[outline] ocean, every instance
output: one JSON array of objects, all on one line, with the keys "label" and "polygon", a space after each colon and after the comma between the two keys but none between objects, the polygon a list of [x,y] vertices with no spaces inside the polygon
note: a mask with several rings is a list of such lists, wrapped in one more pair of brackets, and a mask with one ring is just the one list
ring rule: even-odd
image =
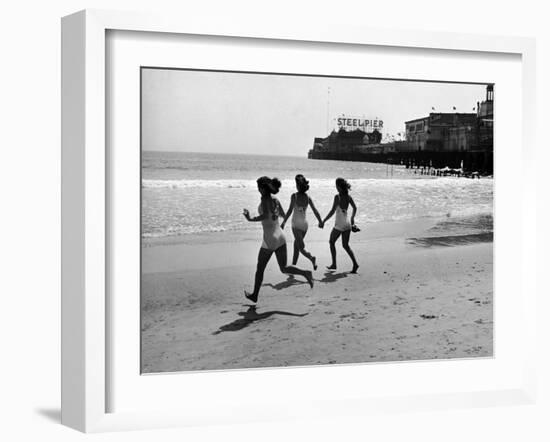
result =
[{"label": "ocean", "polygon": [[[256,213],[260,199],[255,180],[261,176],[279,177],[283,184],[277,196],[286,210],[295,187],[294,176],[301,172],[310,182],[310,196],[323,217],[329,212],[336,191],[334,182],[337,177],[344,177],[350,182],[352,195],[358,209],[356,224],[364,228],[370,223],[413,220],[421,218],[440,218],[448,221],[441,223],[457,234],[492,232],[493,218],[493,178],[472,179],[449,177],[436,177],[417,174],[403,166],[390,166],[374,163],[316,160],[298,157],[195,153],[153,152],[144,151],[142,155],[142,235],[143,239],[172,237],[211,232],[235,232],[253,230],[256,223],[247,223],[242,214],[243,208],[248,208],[252,214]],[[314,214],[308,210],[310,225],[314,222]]]}]

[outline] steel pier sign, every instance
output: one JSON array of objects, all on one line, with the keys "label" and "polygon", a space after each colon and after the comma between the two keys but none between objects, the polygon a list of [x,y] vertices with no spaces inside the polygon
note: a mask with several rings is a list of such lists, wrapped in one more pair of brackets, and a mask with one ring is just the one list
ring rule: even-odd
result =
[{"label": "steel pier sign", "polygon": [[375,130],[375,129],[381,132],[383,128],[383,120],[377,119],[368,119],[353,117],[349,117],[344,116],[337,118],[337,124],[339,129],[351,130],[355,130],[359,129],[367,132],[371,132]]}]

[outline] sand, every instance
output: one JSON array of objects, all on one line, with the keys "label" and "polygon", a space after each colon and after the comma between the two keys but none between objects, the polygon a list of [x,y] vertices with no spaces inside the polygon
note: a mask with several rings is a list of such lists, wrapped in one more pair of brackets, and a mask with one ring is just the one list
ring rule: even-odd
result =
[{"label": "sand", "polygon": [[[315,286],[312,290],[301,277],[290,278],[280,272],[274,256],[268,266],[257,306],[245,299],[243,289],[251,290],[259,241],[257,232],[234,235],[212,234],[189,238],[183,243],[145,244],[142,250],[142,373],[324,364],[482,357],[493,356],[493,236],[485,235],[410,240],[427,229],[425,225],[417,223],[404,227],[400,225],[370,226],[367,231],[352,235],[351,243],[360,265],[359,274],[350,274],[351,262],[338,244],[338,270],[331,272],[325,269],[330,260],[327,239],[330,229],[312,231],[307,246],[318,258],[320,267],[314,274]],[[301,256],[298,266],[309,269],[310,263]],[[293,236],[287,231],[290,249]]]}]

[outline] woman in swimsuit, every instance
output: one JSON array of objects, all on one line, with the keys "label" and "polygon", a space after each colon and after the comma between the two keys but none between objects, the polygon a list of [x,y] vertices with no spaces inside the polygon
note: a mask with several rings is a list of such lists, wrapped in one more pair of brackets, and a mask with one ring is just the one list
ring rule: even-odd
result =
[{"label": "woman in swimsuit", "polygon": [[285,217],[284,211],[279,201],[272,195],[277,194],[281,186],[281,182],[276,178],[271,179],[265,176],[259,178],[257,181],[258,190],[261,195],[261,202],[258,208],[259,216],[251,217],[248,210],[244,209],[243,213],[246,219],[251,222],[256,222],[261,221],[263,230],[263,241],[259,252],[253,293],[249,293],[245,291],[245,297],[253,302],[257,302],[259,292],[263,279],[265,269],[273,253],[275,253],[279,267],[282,273],[289,274],[295,274],[303,276],[312,288],[313,286],[312,271],[307,271],[291,266],[287,266],[287,253],[286,240],[279,224],[279,216]]},{"label": "woman in swimsuit", "polygon": [[[336,249],[335,244],[339,237],[342,236],[342,244],[344,249],[348,254],[352,260],[353,266],[351,273],[357,273],[358,265],[353,252],[349,245],[350,234],[354,225],[354,220],[357,210],[355,203],[349,193],[351,186],[344,178],[336,178],[336,188],[338,193],[334,198],[333,205],[331,210],[322,222],[321,227],[336,212],[335,224],[330,236],[329,244],[332,258],[332,265],[326,268],[330,270],[336,270]],[[348,219],[347,212],[350,205],[353,209],[350,222]]]},{"label": "woman in swimsuit", "polygon": [[293,265],[297,264],[298,258],[300,253],[310,260],[315,271],[317,269],[316,258],[306,251],[304,239],[308,229],[308,223],[306,217],[306,210],[310,205],[320,225],[322,222],[321,218],[313,202],[306,192],[309,190],[309,182],[300,174],[295,177],[297,192],[292,195],[289,208],[281,225],[282,230],[291,214],[292,218],[291,225],[295,240],[294,243]]}]

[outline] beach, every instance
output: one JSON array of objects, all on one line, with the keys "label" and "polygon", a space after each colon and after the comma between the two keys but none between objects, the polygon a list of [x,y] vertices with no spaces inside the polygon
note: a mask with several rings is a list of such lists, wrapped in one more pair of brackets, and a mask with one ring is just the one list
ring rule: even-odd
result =
[{"label": "beach", "polygon": [[[144,151],[142,156],[141,279],[141,317],[142,373],[148,373],[433,359],[487,357],[493,355],[493,180],[426,176],[402,166],[278,156]],[[311,184],[308,194],[323,217],[329,212],[336,192],[335,177],[344,176],[351,185],[351,193],[358,210],[354,221],[362,231],[351,234],[350,243],[360,266],[357,274],[349,274],[353,264],[338,242],[338,270],[327,271],[331,261],[328,241],[334,222],[334,217],[321,230],[310,208],[307,212],[309,227],[305,240],[307,250],[317,257],[318,267],[313,290],[302,277],[281,274],[274,255],[268,264],[257,305],[244,298],[244,290],[252,291],[258,253],[262,239],[262,223],[245,221],[243,208],[255,216],[260,202],[256,179],[263,175],[280,177],[283,186],[276,195],[286,211],[295,188],[294,175],[303,173]],[[289,219],[286,229],[288,265],[293,258],[293,236]],[[301,255],[297,267],[312,269],[311,263]]]},{"label": "beach", "polygon": [[[338,270],[331,272],[324,267],[330,264],[328,241],[331,225],[322,230],[313,225],[310,214],[310,230],[306,239],[307,249],[318,257],[319,269],[314,273],[315,285],[312,290],[301,277],[290,278],[280,272],[274,256],[268,265],[257,305],[244,298],[244,291],[252,288],[256,259],[261,240],[260,226],[242,232],[213,232],[142,241],[141,323],[142,333],[142,372],[146,373],[393,361],[484,357],[493,356],[493,261],[492,218],[490,232],[483,223],[487,219],[477,216],[469,225],[470,231],[463,231],[467,222],[446,218],[428,218],[397,222],[381,222],[364,225],[361,232],[352,234],[351,244],[360,265],[358,274],[350,274],[351,262],[338,242]],[[292,250],[292,233],[288,227],[286,232],[290,262]],[[311,270],[311,263],[301,256],[297,266]],[[462,226],[458,235],[456,224]]]}]

